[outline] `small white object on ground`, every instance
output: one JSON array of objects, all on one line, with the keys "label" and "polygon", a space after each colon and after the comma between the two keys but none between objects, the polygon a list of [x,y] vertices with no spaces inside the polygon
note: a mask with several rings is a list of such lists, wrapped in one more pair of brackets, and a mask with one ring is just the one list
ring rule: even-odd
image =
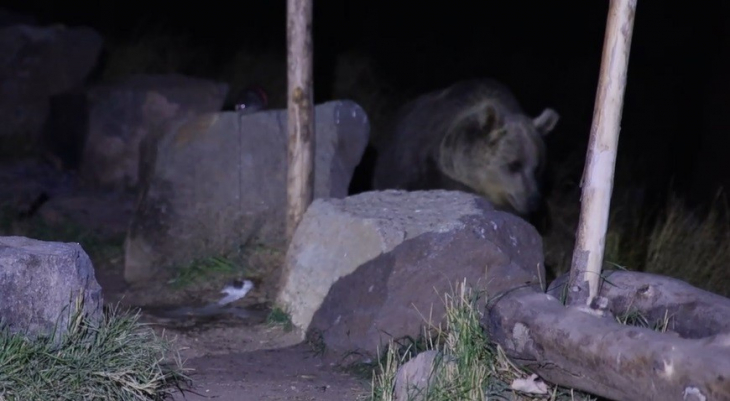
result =
[{"label": "small white object on ground", "polygon": [[238,300],[244,297],[253,287],[253,283],[248,280],[237,280],[231,285],[226,286],[221,292],[227,294],[224,298],[220,299],[217,303],[220,307]]},{"label": "small white object on ground", "polygon": [[525,393],[540,394],[547,394],[547,386],[544,382],[540,381],[537,375],[533,373],[529,378],[525,379],[516,379],[512,382],[511,387],[514,390],[520,391]]}]

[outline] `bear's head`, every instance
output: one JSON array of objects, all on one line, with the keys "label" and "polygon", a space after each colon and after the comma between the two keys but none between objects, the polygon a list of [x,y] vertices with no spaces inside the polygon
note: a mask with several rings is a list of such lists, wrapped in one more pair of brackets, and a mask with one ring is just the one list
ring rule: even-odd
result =
[{"label": "bear's head", "polygon": [[441,144],[439,157],[442,172],[452,179],[461,183],[488,199],[499,209],[506,210],[525,217],[537,211],[542,205],[541,182],[546,159],[544,137],[552,131],[559,120],[559,116],[554,110],[547,108],[538,116],[533,118],[521,113],[509,112],[490,102],[485,102],[463,112],[450,127]]}]

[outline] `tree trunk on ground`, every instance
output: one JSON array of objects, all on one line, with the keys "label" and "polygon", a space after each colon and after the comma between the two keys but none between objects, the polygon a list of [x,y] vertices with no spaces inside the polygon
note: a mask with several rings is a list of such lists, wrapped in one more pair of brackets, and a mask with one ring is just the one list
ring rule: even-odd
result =
[{"label": "tree trunk on ground", "polygon": [[[601,289],[601,294],[610,300],[606,309],[616,317],[631,312],[637,311],[650,322],[655,322],[668,319],[667,331],[674,332],[685,338],[701,338],[730,332],[730,299],[694,287],[684,281],[650,273],[619,271],[611,271],[604,274],[606,282]],[[548,293],[561,300],[568,277],[563,275],[551,283]]]},{"label": "tree trunk on ground", "polygon": [[597,308],[593,305],[599,290],[599,280],[604,254],[605,236],[607,229],[623,103],[623,100],[636,5],[636,0],[610,0],[597,94],[594,109],[593,124],[591,130],[582,182],[581,211],[571,270],[568,304]]},{"label": "tree trunk on ground", "polygon": [[[533,267],[511,266],[507,270],[490,271],[486,291],[492,298],[483,319],[492,340],[499,344],[514,362],[551,382],[616,400],[730,400],[730,299],[706,292],[674,279],[637,272],[613,272],[602,282],[601,272],[623,96],[636,0],[611,0],[592,130],[584,173],[581,216],[570,276],[557,279],[545,295],[538,286],[542,283],[527,281]],[[614,317],[638,311],[650,321],[666,320],[668,333],[618,323]],[[564,306],[559,299],[568,299],[568,307]]]},{"label": "tree trunk on ground", "polygon": [[[730,299],[711,294],[675,280],[641,273],[621,272],[620,285],[615,290],[617,297],[610,302],[614,313],[622,314],[626,306],[649,312],[655,316],[669,315],[668,327],[676,331],[668,333],[619,324],[612,317],[597,317],[580,309],[563,306],[557,298],[529,289],[519,289],[505,293],[490,309],[486,323],[492,340],[500,344],[512,361],[551,382],[578,389],[615,400],[730,400],[730,335],[727,331],[730,326]],[[606,284],[599,295],[609,298],[612,286]],[[709,321],[704,320],[704,311],[710,311]],[[711,336],[701,338],[697,336],[707,333]],[[631,304],[631,298],[639,301]]]},{"label": "tree trunk on ground", "polygon": [[[490,271],[485,291],[492,296],[482,321],[491,339],[501,346],[512,361],[548,381],[616,400],[730,400],[730,299],[699,289],[679,280],[646,273],[619,271],[605,272],[606,279],[598,295],[606,301],[606,313],[601,317],[586,312],[585,308],[565,307],[560,300],[564,297],[568,275],[562,276],[552,283],[547,294],[542,291],[538,282],[529,280],[533,267],[508,265],[502,269]],[[637,311],[651,322],[666,320],[667,333],[618,323],[612,316],[621,316]]]},{"label": "tree trunk on ground", "polygon": [[302,216],[313,200],[314,186],[314,161],[315,145],[312,66],[312,39],[311,35],[312,13],[312,0],[287,0],[287,51],[288,73],[288,161],[287,194],[288,205],[287,212],[287,240],[290,240]]}]

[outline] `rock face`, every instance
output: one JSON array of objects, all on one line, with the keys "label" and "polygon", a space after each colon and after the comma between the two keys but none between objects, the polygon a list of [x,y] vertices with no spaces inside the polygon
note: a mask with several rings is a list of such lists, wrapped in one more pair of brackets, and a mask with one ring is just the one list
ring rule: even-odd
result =
[{"label": "rock face", "polygon": [[[286,110],[273,110],[246,115],[233,112],[212,113],[173,123],[157,139],[143,144],[141,193],[125,244],[125,279],[130,282],[139,282],[152,277],[159,267],[184,264],[195,258],[239,252],[241,247],[252,242],[278,248],[285,244],[287,153]],[[316,106],[315,198],[346,196],[349,183],[368,141],[369,125],[365,111],[352,101],[335,101]]]},{"label": "rock face", "polygon": [[101,36],[89,27],[67,28],[61,26],[39,27],[17,24],[0,28],[0,72],[0,122],[0,137],[18,135],[30,141],[37,139],[48,112],[50,96],[57,95],[81,86],[96,63],[103,42]]},{"label": "rock face", "polygon": [[93,266],[88,256],[78,244],[40,241],[23,237],[0,237],[0,315],[3,323],[14,333],[19,332],[26,333],[30,336],[51,334],[57,323],[62,333],[66,328],[75,297],[83,293],[84,311],[92,321],[99,320],[102,316],[103,301],[101,288],[95,278]]},{"label": "rock face", "polygon": [[221,110],[228,90],[227,84],[173,74],[171,75],[143,75],[133,76],[118,83],[101,85],[90,89],[88,93],[89,114],[88,131],[81,164],[81,175],[97,184],[115,189],[134,188],[138,183],[138,171],[140,160],[140,143],[151,134],[172,121],[182,121],[197,115]]},{"label": "rock face", "polygon": [[442,354],[434,350],[429,350],[420,353],[404,364],[400,366],[397,372],[394,384],[394,390],[395,400],[418,401],[426,400],[428,392],[433,384],[439,370],[450,369],[455,365],[455,361],[450,357]]},{"label": "rock face", "polygon": [[500,280],[492,275],[493,270],[520,271],[512,266],[533,266],[534,274],[524,277],[524,282],[544,283],[541,240],[534,227],[514,215],[494,210],[491,204],[479,196],[457,191],[434,190],[409,192],[388,190],[380,192],[369,192],[343,199],[316,200],[307,211],[294,236],[287,255],[278,301],[281,306],[288,310],[294,324],[304,332],[321,334],[328,350],[339,352],[358,350],[374,354],[379,346],[385,344],[390,336],[397,338],[407,335],[418,337],[425,318],[431,315],[436,325],[442,320],[444,310],[441,298],[463,280],[476,289],[485,287],[486,280]]}]

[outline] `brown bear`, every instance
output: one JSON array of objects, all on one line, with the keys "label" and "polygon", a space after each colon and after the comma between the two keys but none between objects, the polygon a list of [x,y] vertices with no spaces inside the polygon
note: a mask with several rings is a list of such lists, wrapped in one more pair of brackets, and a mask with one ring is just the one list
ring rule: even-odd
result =
[{"label": "brown bear", "polygon": [[373,186],[375,190],[390,189],[419,190],[438,189],[462,190],[482,195],[498,208],[528,219],[544,206],[541,188],[546,158],[544,137],[553,130],[560,117],[553,109],[548,108],[535,118],[526,115],[508,88],[492,79],[477,79],[459,82],[445,89],[423,95],[407,104],[399,111],[390,132],[386,133],[384,142],[377,149],[378,154],[373,179]]}]

